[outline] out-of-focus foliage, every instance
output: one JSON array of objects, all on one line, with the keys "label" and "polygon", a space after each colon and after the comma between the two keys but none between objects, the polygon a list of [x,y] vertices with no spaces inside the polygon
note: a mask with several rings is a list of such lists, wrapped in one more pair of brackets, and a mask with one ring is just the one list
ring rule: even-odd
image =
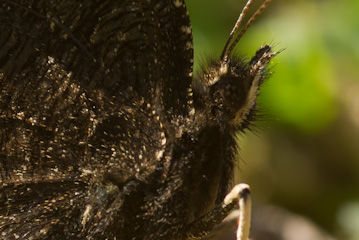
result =
[{"label": "out-of-focus foliage", "polygon": [[[359,53],[359,0],[342,1],[336,0],[273,0],[266,10],[241,39],[236,48],[240,53],[250,57],[260,45],[269,43],[274,44],[276,50],[286,49],[273,60],[273,75],[262,90],[260,101],[265,116],[259,123],[259,131],[241,139],[240,167],[238,181],[244,181],[251,184],[255,201],[254,205],[264,203],[276,204],[309,218],[338,238],[351,240],[359,239]],[[197,0],[187,2],[193,27],[195,55],[195,66],[197,70],[202,58],[209,56],[219,56],[231,30],[245,2],[234,0]],[[249,16],[262,1],[258,0],[253,5]]]}]

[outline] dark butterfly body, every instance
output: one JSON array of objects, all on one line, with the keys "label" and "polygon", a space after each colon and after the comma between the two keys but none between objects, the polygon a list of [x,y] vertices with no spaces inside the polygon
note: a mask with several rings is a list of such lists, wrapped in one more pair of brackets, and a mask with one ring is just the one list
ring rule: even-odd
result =
[{"label": "dark butterfly body", "polygon": [[222,202],[231,182],[236,145],[235,133],[248,127],[256,113],[255,102],[259,87],[264,79],[266,65],[274,55],[269,46],[262,47],[248,63],[231,57],[222,67],[214,63],[203,73],[203,78],[192,80],[192,34],[187,11],[183,2],[179,0],[86,1],[0,0],[0,210],[0,239],[197,239],[218,223],[229,210],[213,212]]}]

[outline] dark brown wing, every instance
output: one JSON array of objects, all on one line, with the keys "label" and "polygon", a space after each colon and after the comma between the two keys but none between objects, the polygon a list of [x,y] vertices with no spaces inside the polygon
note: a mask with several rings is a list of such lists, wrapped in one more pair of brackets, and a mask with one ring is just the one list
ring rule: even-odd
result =
[{"label": "dark brown wing", "polygon": [[[92,237],[100,231],[103,238],[113,236],[111,226],[114,216],[105,212],[119,208],[130,186],[123,187],[132,180],[146,181],[155,171],[157,167],[165,164],[166,146],[166,136],[176,133],[178,126],[188,113],[188,90],[190,86],[192,67],[192,47],[191,30],[186,10],[180,1],[148,0],[96,1],[0,0],[0,173],[0,230],[2,238],[69,239]],[[121,231],[121,222],[117,222],[117,231]],[[170,121],[179,123],[170,126]]]}]

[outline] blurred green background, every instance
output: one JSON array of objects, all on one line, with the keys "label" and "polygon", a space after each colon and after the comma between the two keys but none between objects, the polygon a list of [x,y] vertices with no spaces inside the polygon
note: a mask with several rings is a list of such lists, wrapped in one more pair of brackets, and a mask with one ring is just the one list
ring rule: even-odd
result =
[{"label": "blurred green background", "polygon": [[[282,207],[308,218],[331,234],[339,239],[358,240],[359,236],[359,0],[273,0],[264,12],[250,28],[237,45],[236,49],[250,58],[262,44],[274,44],[276,50],[286,49],[272,61],[274,73],[262,89],[259,101],[265,117],[260,120],[256,131],[240,137],[240,160],[237,181],[249,183],[253,191],[254,204],[269,203]],[[237,0],[186,0],[193,28],[195,56],[195,71],[206,56],[219,56],[231,30],[245,2]],[[252,14],[262,1],[256,0],[248,15]]]}]

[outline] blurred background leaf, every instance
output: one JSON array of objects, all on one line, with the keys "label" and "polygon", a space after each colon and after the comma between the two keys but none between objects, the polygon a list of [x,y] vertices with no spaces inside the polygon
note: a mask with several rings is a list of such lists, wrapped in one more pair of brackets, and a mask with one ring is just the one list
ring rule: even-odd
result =
[{"label": "blurred background leaf", "polygon": [[[238,52],[249,57],[263,44],[273,44],[276,50],[286,49],[272,61],[274,75],[263,86],[259,102],[265,116],[258,121],[258,131],[240,137],[240,162],[236,181],[249,183],[252,188],[254,205],[269,204],[280,206],[310,219],[338,239],[359,240],[359,17],[359,0],[342,1],[334,0],[274,0],[251,27],[237,45]],[[195,70],[198,70],[201,60],[209,56],[219,56],[231,30],[245,2],[237,0],[188,0],[187,3],[193,28],[195,56]],[[258,0],[253,5],[247,17],[263,2]]]}]

